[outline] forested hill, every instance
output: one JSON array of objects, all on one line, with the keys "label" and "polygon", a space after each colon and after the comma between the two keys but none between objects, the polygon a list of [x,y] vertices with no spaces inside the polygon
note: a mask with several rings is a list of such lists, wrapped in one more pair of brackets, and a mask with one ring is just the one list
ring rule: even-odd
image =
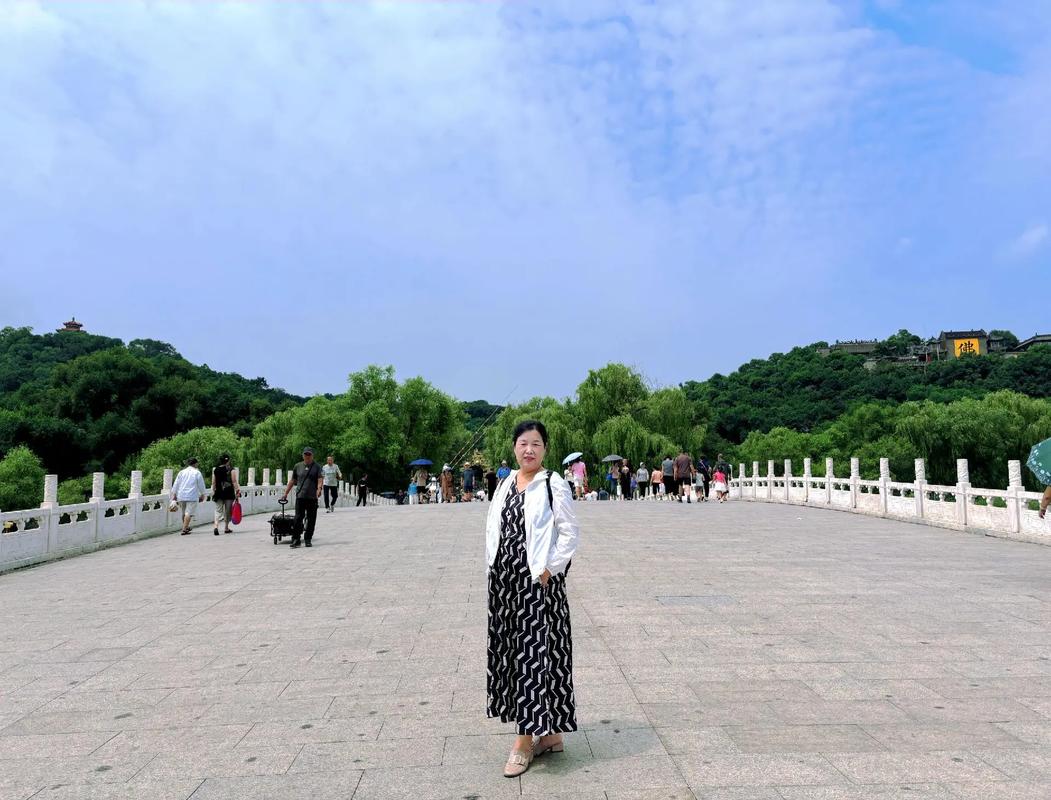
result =
[{"label": "forested hill", "polygon": [[1051,398],[1051,347],[1036,347],[1013,358],[995,354],[934,362],[923,366],[888,362],[865,368],[865,357],[837,351],[821,355],[822,342],[746,363],[728,376],[716,374],[704,382],[688,381],[681,386],[692,402],[709,407],[709,431],[731,445],[742,442],[750,432],[782,427],[808,432],[830,422],[861,402],[927,400],[942,403],[977,397],[1005,388],[1036,398]]},{"label": "forested hill", "polygon": [[157,439],[201,426],[224,426],[244,436],[256,424],[277,411],[304,403],[305,399],[268,386],[265,378],[250,379],[189,363],[168,343],[139,338],[125,345],[122,340],[80,332],[59,332],[39,335],[26,328],[0,329],[0,454],[17,445],[28,445],[51,470],[62,476],[77,476],[96,470],[116,472],[126,459]]}]

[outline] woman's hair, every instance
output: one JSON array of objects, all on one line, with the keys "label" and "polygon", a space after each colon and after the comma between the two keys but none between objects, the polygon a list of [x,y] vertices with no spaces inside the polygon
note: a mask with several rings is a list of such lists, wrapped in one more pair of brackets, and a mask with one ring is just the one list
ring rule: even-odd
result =
[{"label": "woman's hair", "polygon": [[227,464],[230,460],[230,455],[224,453],[219,457],[217,466],[221,466]]},{"label": "woman's hair", "polygon": [[521,422],[515,427],[512,438],[513,444],[523,434],[529,431],[537,431],[542,439],[545,449],[548,444],[548,434],[546,428],[543,423],[535,420],[526,420]]}]

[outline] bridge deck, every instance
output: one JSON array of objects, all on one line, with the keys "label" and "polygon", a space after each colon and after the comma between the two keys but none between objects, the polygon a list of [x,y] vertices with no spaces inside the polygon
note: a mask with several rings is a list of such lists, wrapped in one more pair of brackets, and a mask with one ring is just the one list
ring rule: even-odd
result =
[{"label": "bridge deck", "polygon": [[347,510],[320,516],[315,548],[294,551],[268,543],[261,518],[247,519],[235,535],[215,538],[209,528],[125,546],[0,577],[0,798],[278,798],[285,800],[449,797],[702,798],[737,800],[896,798],[1051,798],[1051,548],[813,509],[738,503],[701,506],[620,503],[582,505],[583,542],[570,578],[580,732],[567,737],[566,754],[543,757],[522,779],[504,780],[500,770],[510,744],[507,726],[485,719],[485,598],[480,505]]}]

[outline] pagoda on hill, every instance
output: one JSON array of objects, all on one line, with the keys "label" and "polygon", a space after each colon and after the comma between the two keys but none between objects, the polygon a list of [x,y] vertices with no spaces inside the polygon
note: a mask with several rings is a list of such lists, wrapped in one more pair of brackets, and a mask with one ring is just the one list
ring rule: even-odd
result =
[{"label": "pagoda on hill", "polygon": [[79,332],[84,328],[83,324],[77,321],[73,316],[70,321],[65,322],[62,328],[57,329],[57,332],[62,332],[66,331]]}]

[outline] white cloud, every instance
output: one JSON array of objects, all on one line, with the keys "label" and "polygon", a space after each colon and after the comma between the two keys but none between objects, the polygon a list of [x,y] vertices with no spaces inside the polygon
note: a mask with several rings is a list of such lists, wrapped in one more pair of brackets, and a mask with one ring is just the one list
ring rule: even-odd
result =
[{"label": "white cloud", "polygon": [[[1025,119],[1051,83],[1040,59],[1007,88],[934,51],[906,45],[833,0],[519,0],[505,3],[17,2],[0,5],[0,271],[23,274],[44,263],[55,271],[57,291],[81,292],[100,276],[162,291],[171,268],[197,264],[205,277],[221,263],[240,276],[241,306],[268,308],[271,285],[249,274],[310,263],[326,279],[350,273],[368,289],[368,305],[335,288],[316,301],[334,314],[348,304],[365,320],[405,311],[436,325],[463,303],[478,310],[480,326],[501,326],[506,310],[491,298],[517,289],[524,275],[583,275],[586,291],[557,293],[543,304],[551,319],[607,319],[626,310],[656,320],[712,302],[703,277],[673,291],[624,291],[656,278],[719,270],[737,284],[718,303],[724,314],[747,319],[766,303],[787,307],[821,297],[830,272],[858,277],[881,268],[875,250],[894,251],[897,230],[910,232],[895,261],[901,269],[926,262],[926,242],[944,240],[925,228],[924,212],[955,222],[961,197],[996,197],[995,181],[1008,172],[987,155],[1048,152]],[[977,193],[956,180],[974,173],[990,184]],[[1009,124],[986,123],[986,108],[1002,111]]]},{"label": "white cloud", "polygon": [[1047,224],[1039,223],[1030,226],[1004,248],[1004,252],[1009,258],[1018,259],[1028,258],[1044,247],[1051,232]]}]

